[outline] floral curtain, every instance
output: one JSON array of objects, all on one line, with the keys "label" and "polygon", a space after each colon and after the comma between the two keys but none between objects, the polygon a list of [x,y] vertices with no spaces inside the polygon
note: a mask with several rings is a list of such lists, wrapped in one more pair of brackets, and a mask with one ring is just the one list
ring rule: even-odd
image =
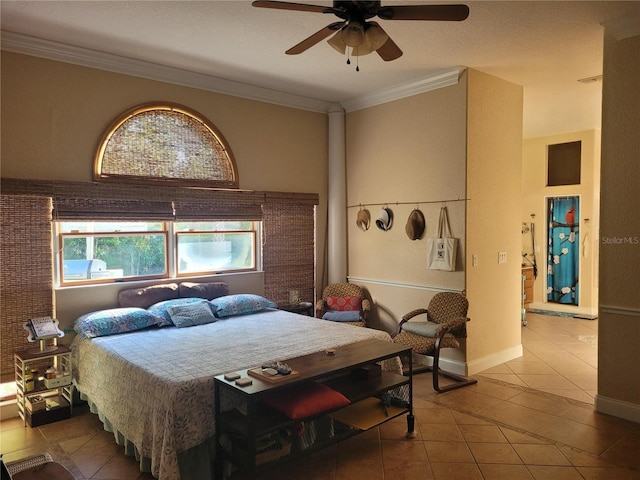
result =
[{"label": "floral curtain", "polygon": [[579,255],[579,197],[574,195],[569,197],[556,197],[548,198],[548,249],[547,272],[547,302],[578,305]]}]

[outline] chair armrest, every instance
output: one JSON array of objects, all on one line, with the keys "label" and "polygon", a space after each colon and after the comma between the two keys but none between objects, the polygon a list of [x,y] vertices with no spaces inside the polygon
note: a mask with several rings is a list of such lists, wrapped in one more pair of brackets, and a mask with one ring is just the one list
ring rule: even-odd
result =
[{"label": "chair armrest", "polygon": [[362,314],[363,319],[366,323],[369,312],[371,309],[371,305],[369,300],[367,299],[363,299],[361,304]]},{"label": "chair armrest", "polygon": [[[459,329],[464,329],[466,325],[466,322],[470,321],[470,318],[466,317],[458,317],[447,321],[442,324],[442,329],[445,333],[449,333]],[[466,335],[466,329],[465,331],[465,337]]]},{"label": "chair armrest", "polygon": [[418,315],[427,313],[428,311],[429,310],[423,308],[419,308],[411,311],[404,315],[403,316],[399,324],[398,325],[397,329],[393,336],[394,336],[398,335],[401,331],[402,329],[402,325],[411,319]]}]

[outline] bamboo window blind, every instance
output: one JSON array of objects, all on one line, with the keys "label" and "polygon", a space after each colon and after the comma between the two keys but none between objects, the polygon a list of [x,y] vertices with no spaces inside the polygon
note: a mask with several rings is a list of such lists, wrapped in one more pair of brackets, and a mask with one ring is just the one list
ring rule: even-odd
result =
[{"label": "bamboo window blind", "polygon": [[1,306],[0,337],[0,382],[14,381],[14,352],[33,347],[27,340],[27,333],[23,328],[23,323],[32,318],[53,315],[52,244],[51,215],[51,198],[32,196],[14,196],[0,195],[1,226],[0,231],[0,302]]},{"label": "bamboo window blind", "polygon": [[154,182],[223,188],[238,188],[238,178],[234,157],[228,144],[216,127],[204,117],[193,110],[177,104],[163,103],[141,105],[126,112],[116,119],[103,134],[94,164],[94,179],[102,181],[132,181],[137,183]]}]

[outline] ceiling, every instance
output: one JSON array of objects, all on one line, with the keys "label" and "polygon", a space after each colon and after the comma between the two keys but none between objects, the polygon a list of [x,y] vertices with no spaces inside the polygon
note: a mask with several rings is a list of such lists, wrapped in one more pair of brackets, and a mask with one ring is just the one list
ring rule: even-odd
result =
[{"label": "ceiling", "polygon": [[[438,72],[460,66],[473,68],[524,86],[524,138],[600,128],[601,82],[582,83],[577,80],[600,75],[602,71],[603,24],[640,16],[640,1],[469,1],[469,19],[460,22],[402,21],[377,20],[405,54],[395,61],[385,62],[376,54],[359,57],[359,72],[324,41],[299,55],[284,55],[286,50],[338,18],[329,14],[256,8],[245,0],[225,1],[11,1],[1,0],[0,13],[3,33],[19,34],[124,57],[122,61],[139,60],[271,90],[329,102],[344,102],[431,77]],[[383,0],[382,5],[424,4],[445,2]],[[305,3],[330,6],[332,1],[299,1]],[[9,48],[3,34],[3,48]]]}]

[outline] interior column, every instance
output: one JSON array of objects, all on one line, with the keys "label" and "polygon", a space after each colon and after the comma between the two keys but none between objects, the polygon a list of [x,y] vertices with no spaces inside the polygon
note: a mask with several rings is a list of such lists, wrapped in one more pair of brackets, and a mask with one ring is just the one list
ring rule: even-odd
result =
[{"label": "interior column", "polygon": [[328,283],[346,282],[347,272],[347,263],[346,182],[345,127],[345,112],[340,104],[332,104],[328,112],[329,121],[328,136],[328,201],[327,240],[327,249]]}]

